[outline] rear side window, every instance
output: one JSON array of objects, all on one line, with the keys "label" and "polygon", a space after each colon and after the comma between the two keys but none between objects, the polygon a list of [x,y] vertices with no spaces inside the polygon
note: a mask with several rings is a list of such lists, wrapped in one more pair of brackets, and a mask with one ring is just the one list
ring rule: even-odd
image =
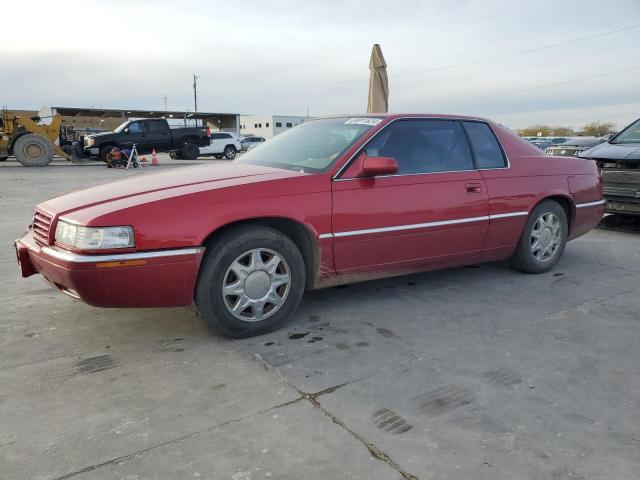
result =
[{"label": "rear side window", "polygon": [[495,136],[487,124],[480,122],[473,122],[465,121],[463,124],[468,135],[476,160],[478,169],[485,169],[502,168],[506,167],[506,160],[503,152]]},{"label": "rear side window", "polygon": [[151,132],[164,132],[166,129],[166,125],[164,122],[160,121],[149,121],[147,122],[146,122],[148,129]]}]

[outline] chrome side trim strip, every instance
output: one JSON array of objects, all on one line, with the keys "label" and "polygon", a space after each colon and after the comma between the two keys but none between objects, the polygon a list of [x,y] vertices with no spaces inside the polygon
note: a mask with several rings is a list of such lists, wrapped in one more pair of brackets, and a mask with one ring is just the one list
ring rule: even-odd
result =
[{"label": "chrome side trim strip", "polygon": [[514,212],[498,214],[490,215],[489,216],[491,220],[495,219],[522,216],[527,216],[529,212],[525,211],[521,211],[519,212]]},{"label": "chrome side trim strip", "polygon": [[200,253],[204,251],[204,247],[186,248],[167,250],[157,250],[145,252],[141,252],[117,254],[93,255],[79,254],[72,252],[62,250],[47,246],[42,248],[42,252],[57,259],[73,263],[88,263],[133,260],[188,255],[192,255]]},{"label": "chrome side trim strip", "polygon": [[527,211],[520,211],[486,216],[474,217],[443,221],[430,222],[426,223],[405,225],[376,228],[341,232],[320,234],[318,238],[322,239],[336,237],[346,237],[366,234],[408,230],[441,226],[475,222],[504,218],[523,216],[529,215]]},{"label": "chrome side trim strip", "polygon": [[606,200],[603,199],[603,200],[596,201],[578,204],[576,204],[576,208],[584,208],[588,207],[604,205],[606,204]]}]

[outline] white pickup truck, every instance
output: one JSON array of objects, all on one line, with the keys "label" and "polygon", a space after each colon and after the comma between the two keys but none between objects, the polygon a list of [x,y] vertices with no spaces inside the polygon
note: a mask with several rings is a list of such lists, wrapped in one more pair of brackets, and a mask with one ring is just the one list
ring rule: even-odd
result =
[{"label": "white pickup truck", "polygon": [[210,136],[210,144],[207,146],[200,147],[200,156],[214,156],[219,159],[224,157],[230,160],[235,159],[236,153],[242,149],[241,140],[233,134],[228,132],[212,132]]}]

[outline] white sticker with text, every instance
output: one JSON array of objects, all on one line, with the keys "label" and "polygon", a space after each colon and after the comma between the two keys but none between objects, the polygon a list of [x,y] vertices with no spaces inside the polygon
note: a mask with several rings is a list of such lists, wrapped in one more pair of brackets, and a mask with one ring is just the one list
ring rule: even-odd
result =
[{"label": "white sticker with text", "polygon": [[365,118],[351,118],[344,122],[346,124],[356,124],[363,125],[374,126],[381,122],[383,120],[379,118],[369,118],[363,117]]}]

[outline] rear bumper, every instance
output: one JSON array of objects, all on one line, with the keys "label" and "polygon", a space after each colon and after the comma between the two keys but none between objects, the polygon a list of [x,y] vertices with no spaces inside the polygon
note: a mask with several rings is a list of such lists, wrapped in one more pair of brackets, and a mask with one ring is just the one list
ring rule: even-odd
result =
[{"label": "rear bumper", "polygon": [[569,239],[574,239],[587,233],[598,225],[604,215],[606,206],[606,200],[598,200],[598,201],[576,204],[575,214],[575,218],[573,219],[571,231]]},{"label": "rear bumper", "polygon": [[192,302],[200,262],[205,249],[199,247],[118,254],[82,255],[63,250],[56,247],[37,245],[29,230],[23,237],[15,241],[15,248],[18,262],[23,278],[39,273],[50,284],[62,292],[79,299],[91,305],[102,307],[152,307],[189,306]]}]

